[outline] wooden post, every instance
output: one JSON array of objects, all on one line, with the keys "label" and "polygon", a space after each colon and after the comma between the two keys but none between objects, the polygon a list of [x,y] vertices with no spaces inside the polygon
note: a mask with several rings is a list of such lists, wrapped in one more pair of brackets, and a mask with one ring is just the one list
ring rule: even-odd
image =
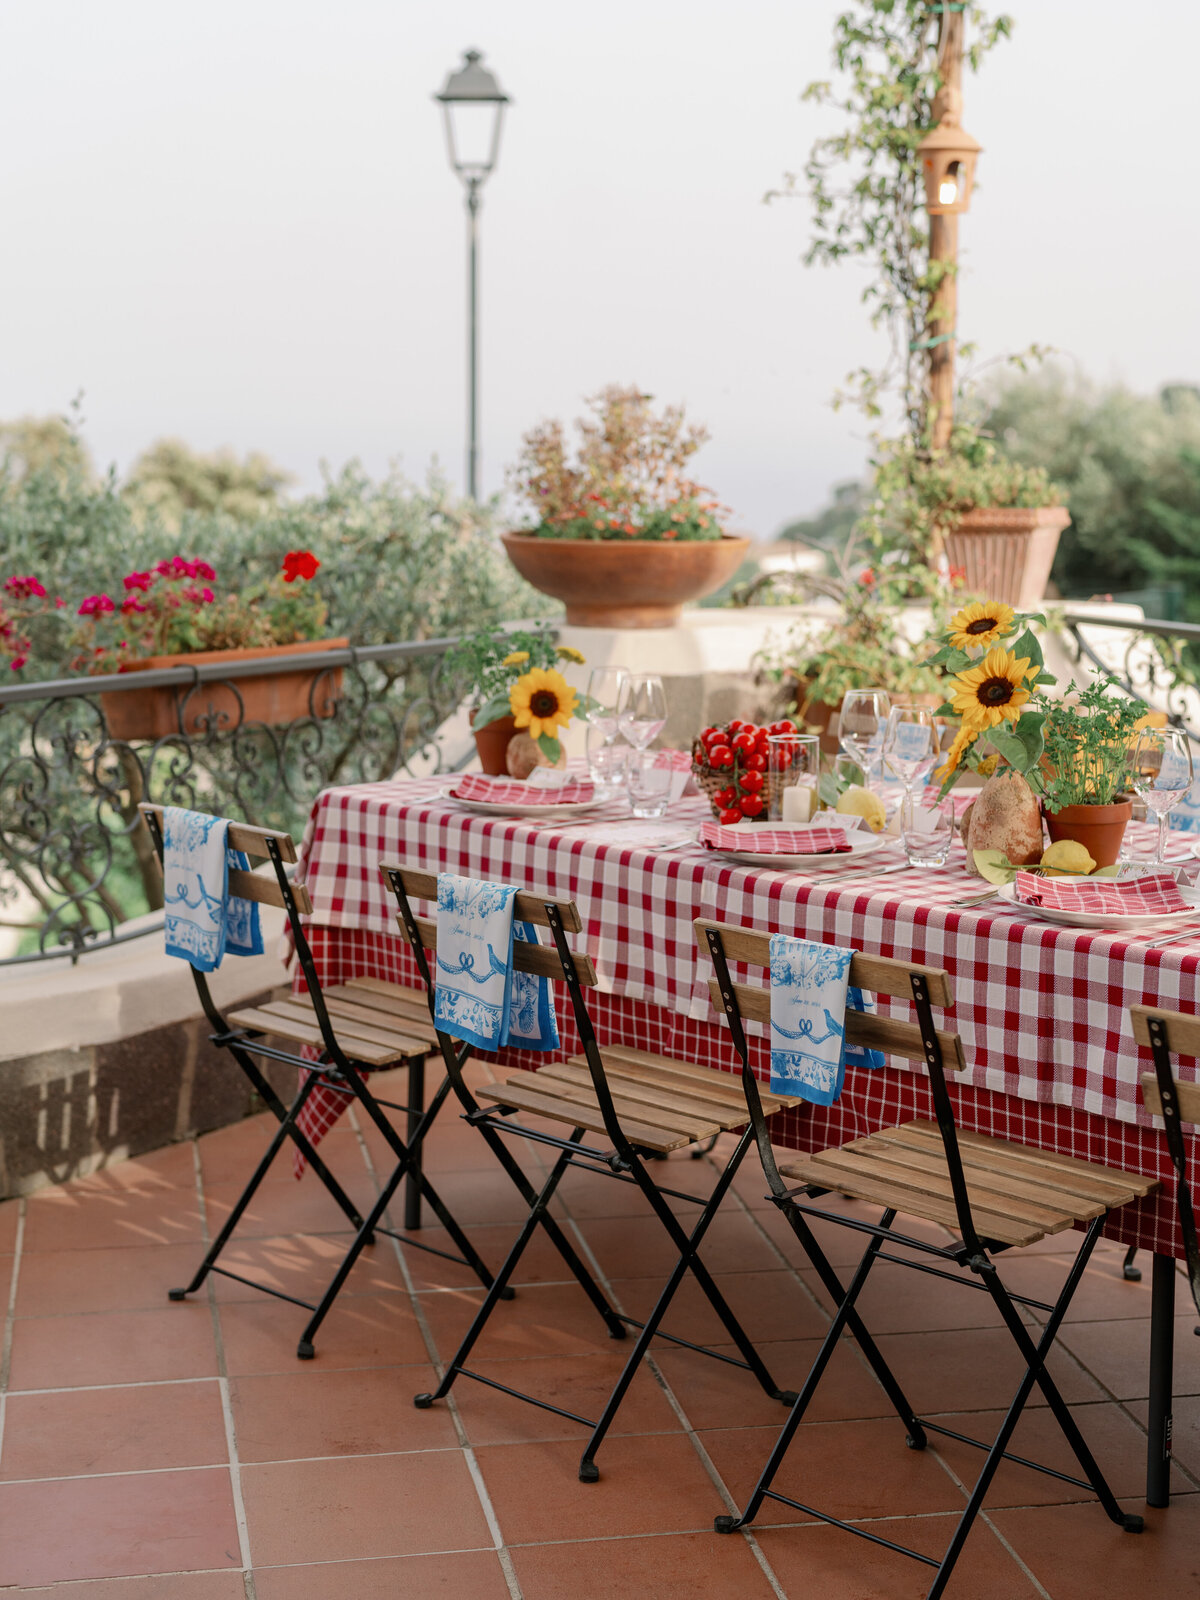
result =
[{"label": "wooden post", "polygon": [[[929,262],[945,263],[949,270],[931,297],[931,305],[937,307],[937,315],[928,319],[929,337],[936,341],[929,350],[929,395],[932,419],[931,444],[935,451],[947,448],[952,430],[954,405],[957,298],[958,214],[948,213],[930,215]],[[962,59],[965,23],[963,11],[942,11],[938,50],[938,66],[942,84],[932,105],[936,124],[960,125],[962,109]]]}]

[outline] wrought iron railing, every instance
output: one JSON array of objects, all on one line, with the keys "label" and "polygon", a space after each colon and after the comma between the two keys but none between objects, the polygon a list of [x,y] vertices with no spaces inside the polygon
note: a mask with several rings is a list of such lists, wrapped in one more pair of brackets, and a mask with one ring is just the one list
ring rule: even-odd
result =
[{"label": "wrought iron railing", "polygon": [[1170,722],[1200,744],[1200,624],[1073,613],[1069,609],[1063,614],[1064,640],[1073,659],[1088,670],[1111,674],[1125,693],[1168,715]]},{"label": "wrought iron railing", "polygon": [[[302,714],[277,727],[247,716],[248,681],[280,674],[279,659],[240,661],[235,682],[227,662],[15,685],[0,689],[0,927],[19,930],[18,949],[0,964],[69,955],[122,942],[156,926],[156,918],[132,931],[127,924],[161,907],[161,883],[147,832],[136,807],[143,800],[194,807],[300,833],[316,792],[328,784],[384,779],[399,771],[435,772],[465,760],[467,751],[444,753],[436,734],[462,700],[462,689],[445,666],[448,638],[415,643],[305,652],[286,658],[287,672],[312,674],[302,693]],[[147,739],[129,731],[131,699],[149,689],[166,693],[171,732]]]}]

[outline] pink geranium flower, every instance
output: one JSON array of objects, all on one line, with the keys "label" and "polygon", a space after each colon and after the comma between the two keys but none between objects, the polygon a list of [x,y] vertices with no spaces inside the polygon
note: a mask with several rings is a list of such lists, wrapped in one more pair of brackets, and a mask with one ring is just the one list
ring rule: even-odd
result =
[{"label": "pink geranium flower", "polygon": [[116,608],[113,599],[106,594],[96,594],[86,598],[79,607],[78,614],[82,616],[97,616],[114,612]]},{"label": "pink geranium flower", "polygon": [[18,599],[33,598],[44,598],[47,592],[43,585],[34,576],[19,576],[15,575],[10,577],[5,581],[4,588],[7,593]]},{"label": "pink geranium flower", "polygon": [[139,572],[135,571],[128,574],[123,581],[126,592],[138,591],[143,592],[150,590],[154,582],[154,575],[151,571]]},{"label": "pink geranium flower", "polygon": [[144,602],[130,595],[123,602],[120,608],[121,614],[126,615],[146,613],[150,607]]}]

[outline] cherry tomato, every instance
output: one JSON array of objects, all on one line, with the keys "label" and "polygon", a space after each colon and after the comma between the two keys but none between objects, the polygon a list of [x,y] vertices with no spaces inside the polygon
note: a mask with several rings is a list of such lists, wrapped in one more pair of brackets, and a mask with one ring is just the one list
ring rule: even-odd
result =
[{"label": "cherry tomato", "polygon": [[714,797],[715,803],[719,807],[728,809],[738,798],[737,793],[731,785],[717,792]]},{"label": "cherry tomato", "polygon": [[741,774],[739,781],[742,792],[749,794],[755,794],[761,791],[765,783],[765,778],[761,772],[754,770],[747,770]]},{"label": "cherry tomato", "polygon": [[733,749],[740,752],[749,753],[753,752],[755,740],[751,734],[743,730],[735,734],[731,742]]},{"label": "cherry tomato", "polygon": [[758,752],[754,752],[744,758],[743,764],[747,771],[758,773],[766,772],[767,758],[765,754]]},{"label": "cherry tomato", "polygon": [[747,726],[741,719],[733,719],[727,725],[727,730],[731,735],[741,730]]},{"label": "cherry tomato", "polygon": [[711,746],[708,753],[710,764],[715,767],[732,766],[734,757],[732,749],[728,745],[719,744]]},{"label": "cherry tomato", "polygon": [[796,730],[796,724],[790,719],[783,719],[774,725],[776,731],[780,733],[794,733]]},{"label": "cherry tomato", "polygon": [[759,795],[746,795],[739,802],[739,810],[744,817],[754,817],[760,815],[765,808],[764,802]]},{"label": "cherry tomato", "polygon": [[722,809],[719,814],[719,821],[721,825],[727,826],[739,823],[742,819],[743,814],[741,810],[734,808],[730,809]]}]

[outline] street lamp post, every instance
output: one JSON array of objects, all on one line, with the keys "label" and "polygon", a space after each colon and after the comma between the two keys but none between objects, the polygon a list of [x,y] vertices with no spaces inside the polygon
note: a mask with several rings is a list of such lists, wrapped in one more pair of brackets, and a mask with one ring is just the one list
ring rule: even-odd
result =
[{"label": "street lamp post", "polygon": [[436,99],[442,106],[450,164],[464,185],[468,236],[468,414],[467,493],[473,499],[478,499],[478,223],[482,186],[496,164],[504,107],[510,103],[491,71],[484,66],[481,52],[468,50],[458,71],[451,72]]}]

